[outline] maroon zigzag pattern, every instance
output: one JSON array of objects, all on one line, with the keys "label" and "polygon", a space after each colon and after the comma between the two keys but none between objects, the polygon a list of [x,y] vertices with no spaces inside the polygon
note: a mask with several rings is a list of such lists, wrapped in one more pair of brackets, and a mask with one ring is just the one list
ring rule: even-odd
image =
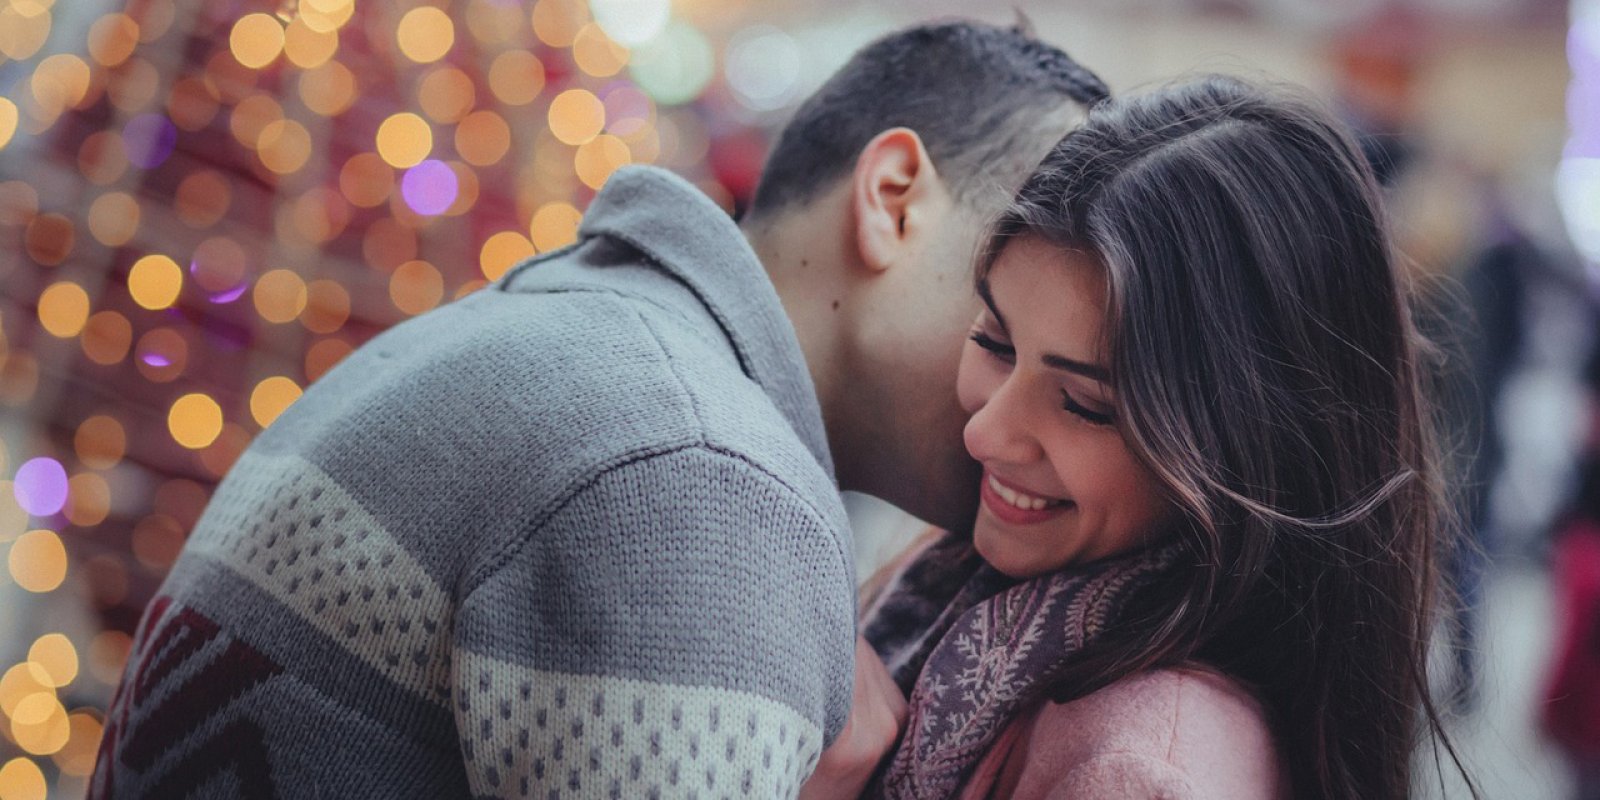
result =
[{"label": "maroon zigzag pattern", "polygon": [[[89,798],[117,797],[115,775],[121,767],[134,772],[147,772],[163,755],[183,745],[201,727],[251,689],[283,672],[281,666],[258,650],[236,639],[167,696],[130,727],[132,709],[148,702],[179,666],[195,658],[205,645],[223,633],[220,625],[192,608],[182,607],[167,615],[173,599],[164,595],[152,601],[131,663],[137,665],[125,675],[109,713]],[[145,796],[164,799],[185,797],[209,779],[232,767],[245,798],[272,798],[275,794],[264,736],[261,727],[242,715],[196,746],[178,764],[169,770]]]}]

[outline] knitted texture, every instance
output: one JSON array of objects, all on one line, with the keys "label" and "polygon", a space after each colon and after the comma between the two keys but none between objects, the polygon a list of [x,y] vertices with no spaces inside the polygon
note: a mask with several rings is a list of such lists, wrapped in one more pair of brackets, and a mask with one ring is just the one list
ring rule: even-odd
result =
[{"label": "knitted texture", "polygon": [[575,246],[521,264],[495,285],[387,331],[331,370],[254,442],[221,484],[145,618],[111,709],[90,793],[94,797],[791,797],[846,720],[852,685],[854,568],[817,402],[797,341],[772,287],[734,222],[692,186],[658,169],[619,171],[592,203]]}]

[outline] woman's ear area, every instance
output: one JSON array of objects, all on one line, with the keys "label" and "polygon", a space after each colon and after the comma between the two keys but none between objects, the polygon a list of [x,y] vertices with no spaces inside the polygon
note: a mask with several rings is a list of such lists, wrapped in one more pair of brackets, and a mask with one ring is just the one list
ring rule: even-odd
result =
[{"label": "woman's ear area", "polygon": [[880,272],[903,260],[919,239],[929,234],[934,224],[952,205],[951,197],[918,134],[909,128],[897,127],[880,132],[861,150],[851,176],[851,206],[857,246],[862,264],[870,271]]}]

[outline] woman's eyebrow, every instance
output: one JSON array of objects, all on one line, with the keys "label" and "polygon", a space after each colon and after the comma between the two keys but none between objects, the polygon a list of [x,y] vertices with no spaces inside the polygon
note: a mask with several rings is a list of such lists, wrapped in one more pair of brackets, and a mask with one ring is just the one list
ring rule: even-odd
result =
[{"label": "woman's eyebrow", "polygon": [[1051,353],[1047,353],[1041,356],[1041,361],[1047,366],[1077,374],[1105,383],[1109,383],[1109,370],[1102,366],[1071,359]]}]

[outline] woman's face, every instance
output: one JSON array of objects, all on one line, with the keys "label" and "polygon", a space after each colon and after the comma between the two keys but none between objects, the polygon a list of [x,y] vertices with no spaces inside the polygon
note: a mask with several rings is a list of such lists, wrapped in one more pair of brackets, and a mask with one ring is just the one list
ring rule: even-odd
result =
[{"label": "woman's face", "polygon": [[1066,251],[1032,236],[1011,242],[994,263],[981,290],[986,305],[963,352],[958,375],[959,400],[970,416],[964,435],[967,451],[984,466],[981,504],[973,532],[978,552],[999,571],[1020,579],[1124,552],[1151,540],[1176,517],[1172,505],[1163,498],[1153,475],[1132,455],[1120,431],[1102,345],[1106,286],[1101,266],[1086,254]]}]

